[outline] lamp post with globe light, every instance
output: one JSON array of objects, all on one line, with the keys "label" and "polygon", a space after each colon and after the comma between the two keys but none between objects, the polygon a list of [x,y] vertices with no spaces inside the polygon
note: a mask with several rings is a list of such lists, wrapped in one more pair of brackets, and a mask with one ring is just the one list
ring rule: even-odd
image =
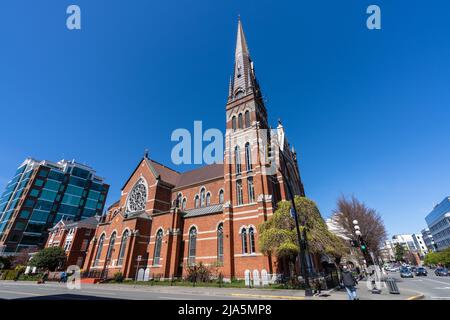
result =
[{"label": "lamp post with globe light", "polygon": [[354,219],[353,222],[355,233],[355,234],[357,237],[358,244],[365,260],[367,266],[372,265],[374,264],[373,260],[370,255],[368,251],[368,249],[364,239],[362,236],[359,225],[358,220]]}]

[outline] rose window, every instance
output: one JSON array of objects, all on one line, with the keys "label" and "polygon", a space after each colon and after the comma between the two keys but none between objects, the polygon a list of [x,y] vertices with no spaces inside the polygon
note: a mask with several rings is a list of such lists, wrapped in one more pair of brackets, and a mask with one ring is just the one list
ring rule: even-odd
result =
[{"label": "rose window", "polygon": [[137,184],[134,186],[129,195],[127,203],[127,211],[130,212],[134,212],[144,210],[146,205],[147,194],[147,190],[146,185],[145,185],[143,180],[139,180]]}]

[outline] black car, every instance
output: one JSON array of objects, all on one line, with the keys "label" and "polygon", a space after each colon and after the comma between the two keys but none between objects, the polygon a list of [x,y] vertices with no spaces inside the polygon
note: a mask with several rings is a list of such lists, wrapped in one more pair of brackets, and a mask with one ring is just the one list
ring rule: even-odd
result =
[{"label": "black car", "polygon": [[443,267],[437,267],[439,268],[435,269],[435,275],[438,276],[449,276],[448,269]]},{"label": "black car", "polygon": [[416,274],[414,275],[419,276],[427,276],[427,272],[425,268],[421,267],[419,267],[418,269],[417,267]]}]

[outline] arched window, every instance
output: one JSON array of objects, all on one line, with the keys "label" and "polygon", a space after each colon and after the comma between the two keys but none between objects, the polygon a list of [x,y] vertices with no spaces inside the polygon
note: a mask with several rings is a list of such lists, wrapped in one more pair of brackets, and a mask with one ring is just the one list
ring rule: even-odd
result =
[{"label": "arched window", "polygon": [[159,229],[156,235],[155,243],[154,256],[153,261],[153,265],[159,265],[160,263],[160,258],[162,243],[163,234],[163,230]]},{"label": "arched window", "polygon": [[200,192],[200,206],[203,207],[205,206],[206,191],[203,187]]},{"label": "arched window", "polygon": [[223,263],[223,251],[224,253],[223,246],[223,223],[219,224],[217,231],[217,242],[218,262]]},{"label": "arched window", "polygon": [[243,195],[242,186],[242,182],[241,180],[237,180],[236,183],[236,187],[237,201],[237,205],[242,205],[243,203]]},{"label": "arched window", "polygon": [[222,204],[224,203],[224,192],[225,191],[221,190],[219,192],[219,203]]},{"label": "arched window", "polygon": [[121,243],[119,252],[118,265],[122,265],[123,264],[123,260],[125,253],[126,248],[128,239],[129,237],[129,232],[127,229],[123,234],[121,239]]},{"label": "arched window", "polygon": [[248,141],[245,146],[245,150],[246,164],[246,168],[247,172],[252,171],[252,164],[251,149],[250,144]]},{"label": "arched window", "polygon": [[116,232],[114,232],[111,236],[109,245],[106,258],[106,262],[109,262],[110,258],[111,259],[114,248],[116,236]]},{"label": "arched window", "polygon": [[192,227],[189,232],[189,236],[188,261],[189,265],[195,265],[196,251],[196,245],[197,231],[195,227]]},{"label": "arched window", "polygon": [[236,118],[234,115],[232,118],[232,130],[235,131],[236,129]]},{"label": "arched window", "polygon": [[195,208],[198,208],[199,206],[199,197],[197,194],[195,197]]},{"label": "arched window", "polygon": [[235,149],[235,168],[236,174],[241,174],[241,163],[240,154],[240,150],[239,146],[236,146]]},{"label": "arched window", "polygon": [[247,232],[245,228],[243,228],[241,232],[242,249],[242,253],[245,254],[247,254],[248,251],[247,246]]},{"label": "arched window", "polygon": [[209,192],[208,192],[206,196],[206,206],[210,206],[210,204],[211,196]]},{"label": "arched window", "polygon": [[243,117],[241,112],[238,116],[238,128],[241,129],[243,128]]},{"label": "arched window", "polygon": [[181,205],[182,210],[185,210],[186,208],[187,201],[185,197],[182,201],[182,207]]},{"label": "arched window", "polygon": [[246,128],[250,127],[250,112],[247,110],[245,113],[245,126]]},{"label": "arched window", "polygon": [[250,249],[250,253],[255,253],[255,242],[254,231],[253,227],[250,227],[249,230],[249,241]]},{"label": "arched window", "polygon": [[98,241],[98,246],[96,256],[94,262],[94,266],[98,266],[100,257],[101,257],[102,249],[103,251],[103,246],[105,238],[105,234],[103,234],[100,238],[99,243]]},{"label": "arched window", "polygon": [[253,178],[251,177],[247,179],[248,193],[248,199],[249,203],[251,203],[255,202],[255,198],[254,187]]}]

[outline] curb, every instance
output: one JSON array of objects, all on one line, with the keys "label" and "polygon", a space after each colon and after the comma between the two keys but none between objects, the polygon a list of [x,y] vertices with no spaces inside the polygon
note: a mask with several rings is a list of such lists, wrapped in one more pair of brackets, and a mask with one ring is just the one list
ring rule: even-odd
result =
[{"label": "curb", "polygon": [[406,300],[420,300],[424,298],[425,297],[424,294],[417,294],[419,295],[412,296],[407,298]]},{"label": "curb", "polygon": [[246,297],[264,299],[276,299],[295,300],[305,300],[305,298],[304,297],[286,296],[267,295],[250,294],[246,294],[232,293],[231,296],[240,297]]}]

